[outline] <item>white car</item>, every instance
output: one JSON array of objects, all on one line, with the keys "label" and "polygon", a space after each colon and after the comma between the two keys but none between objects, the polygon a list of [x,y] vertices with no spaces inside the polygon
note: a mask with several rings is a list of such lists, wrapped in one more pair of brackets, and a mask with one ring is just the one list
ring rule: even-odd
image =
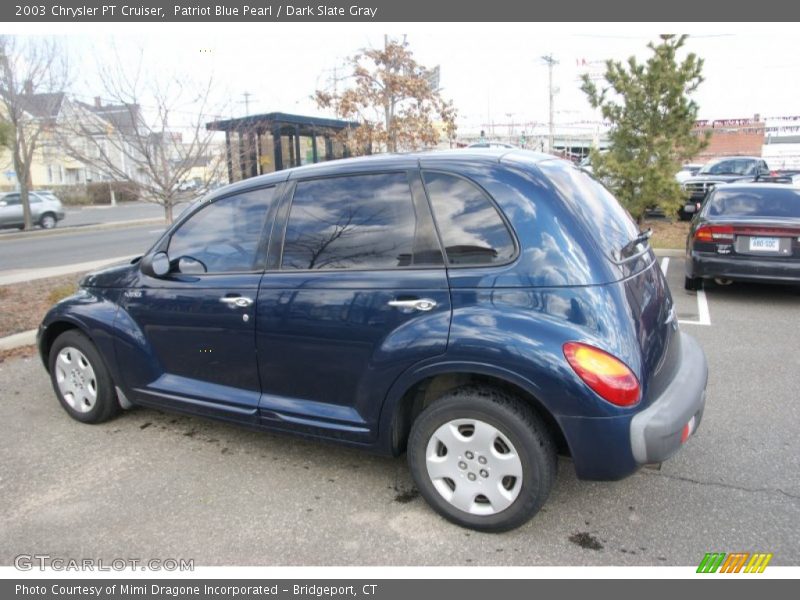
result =
[{"label": "white car", "polygon": [[481,148],[504,149],[513,149],[517,147],[511,144],[501,142],[493,141],[486,141],[484,142],[476,142],[468,145],[467,148]]},{"label": "white car", "polygon": [[676,180],[680,183],[682,183],[692,176],[696,175],[703,165],[699,164],[684,164],[675,176]]}]

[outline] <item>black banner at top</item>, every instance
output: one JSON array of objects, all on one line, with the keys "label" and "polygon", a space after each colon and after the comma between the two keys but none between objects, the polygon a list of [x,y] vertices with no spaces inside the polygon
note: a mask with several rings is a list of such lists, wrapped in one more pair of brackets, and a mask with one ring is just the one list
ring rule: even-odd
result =
[{"label": "black banner at top", "polygon": [[349,0],[294,2],[259,0],[170,0],[137,0],[127,3],[122,0],[13,0],[0,6],[0,18],[5,23],[68,22],[308,22],[314,21],[341,22],[542,22],[560,21],[585,22],[642,21],[667,22],[707,22],[792,21],[800,18],[800,4],[776,0],[762,0],[757,3],[734,0],[724,2],[688,0],[671,0],[667,2],[648,2],[640,0],[571,0],[567,3],[541,0],[456,0],[433,2],[429,0]]}]

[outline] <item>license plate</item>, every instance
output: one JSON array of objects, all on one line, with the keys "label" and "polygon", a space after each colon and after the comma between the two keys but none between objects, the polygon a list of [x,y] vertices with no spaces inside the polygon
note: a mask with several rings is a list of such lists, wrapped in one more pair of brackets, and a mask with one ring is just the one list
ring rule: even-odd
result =
[{"label": "license plate", "polygon": [[777,252],[780,250],[779,238],[761,237],[751,237],[749,247],[750,251]]},{"label": "license plate", "polygon": [[684,212],[689,213],[694,213],[696,210],[696,204],[692,203],[690,204],[686,204],[684,207]]}]

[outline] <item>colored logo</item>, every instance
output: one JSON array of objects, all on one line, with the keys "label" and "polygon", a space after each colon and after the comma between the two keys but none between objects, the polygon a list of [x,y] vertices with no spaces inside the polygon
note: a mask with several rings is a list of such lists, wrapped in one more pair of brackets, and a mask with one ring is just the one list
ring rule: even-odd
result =
[{"label": "colored logo", "polygon": [[763,573],[767,566],[773,556],[773,553],[728,553],[706,553],[699,565],[696,572],[699,573]]}]

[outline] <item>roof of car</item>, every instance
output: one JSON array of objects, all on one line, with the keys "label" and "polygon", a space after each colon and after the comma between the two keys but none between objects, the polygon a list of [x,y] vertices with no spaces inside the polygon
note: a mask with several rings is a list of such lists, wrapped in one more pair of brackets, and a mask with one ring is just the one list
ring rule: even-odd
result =
[{"label": "roof of car", "polygon": [[723,156],[725,157],[720,157],[709,160],[706,164],[713,163],[718,163],[723,161],[732,160],[739,160],[743,159],[748,160],[763,160],[763,158],[759,156]]},{"label": "roof of car", "polygon": [[735,182],[716,185],[714,189],[725,190],[758,191],[758,190],[773,189],[780,189],[797,194],[798,188],[785,183],[761,181],[762,182],[750,181],[743,182]]},{"label": "roof of car", "polygon": [[534,164],[548,160],[562,160],[553,155],[518,149],[498,148],[466,148],[453,150],[441,150],[406,153],[381,154],[334,160],[296,167],[243,180],[223,187],[210,193],[206,198],[210,200],[221,196],[255,187],[272,185],[286,180],[304,177],[314,177],[361,171],[412,168],[423,162],[429,163],[434,162],[485,163],[498,163],[505,157],[514,157]]}]

